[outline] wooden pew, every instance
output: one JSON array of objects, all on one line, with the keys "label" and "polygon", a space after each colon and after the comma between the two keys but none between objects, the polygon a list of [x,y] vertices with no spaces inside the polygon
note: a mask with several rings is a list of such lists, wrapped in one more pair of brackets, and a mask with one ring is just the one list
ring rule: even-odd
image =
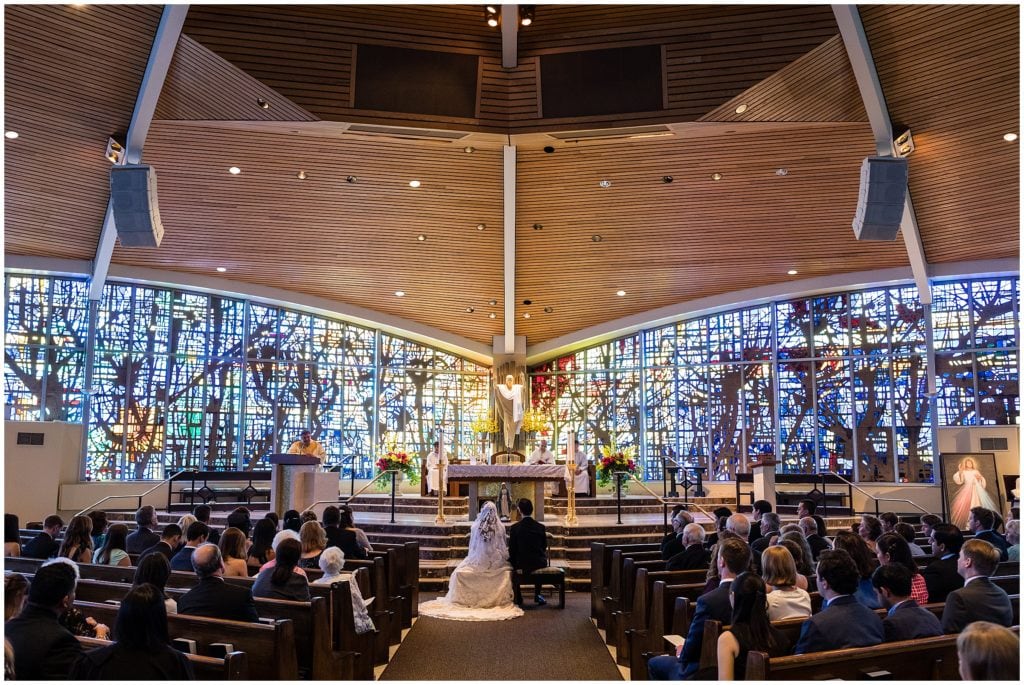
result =
[{"label": "wooden pew", "polygon": [[647,631],[633,631],[630,636],[631,646],[629,666],[630,670],[630,680],[648,680],[647,662],[651,657],[664,651],[662,642],[667,634],[686,636],[693,616],[695,602],[684,596],[679,596],[674,598],[672,609],[667,613],[671,616],[667,628],[658,631],[659,645],[647,650],[653,639]]},{"label": "wooden pew", "polygon": [[[632,565],[635,570],[631,580],[627,582],[632,598],[631,604],[617,614],[613,622],[616,632],[614,642],[617,649],[617,662],[622,665],[628,665],[631,647],[631,631],[650,629],[651,621],[651,601],[654,582],[660,580],[666,583],[685,584],[705,583],[706,570],[667,571],[650,569],[663,568],[663,562],[658,562],[638,562]],[[623,574],[630,573],[630,559],[624,562]]]},{"label": "wooden pew", "polygon": [[[234,651],[225,655],[224,659],[212,657],[188,654],[187,656],[197,680],[205,681],[210,680],[248,680],[249,678],[246,653],[238,651]],[[87,651],[98,648],[105,647],[111,644],[109,641],[81,636],[77,636],[78,640]]]},{"label": "wooden pew", "polygon": [[623,631],[620,626],[622,615],[629,612],[635,587],[635,577],[638,564],[642,564],[652,570],[664,570],[665,562],[660,557],[660,551],[649,551],[627,552],[616,548],[612,551],[611,572],[611,580],[609,584],[609,593],[604,599],[605,631],[606,644],[615,645]]},{"label": "wooden pew", "polygon": [[[168,616],[168,629],[171,638],[188,638],[196,640],[198,651],[202,654],[212,642],[230,642],[235,649],[246,653],[249,666],[249,677],[253,679],[270,680],[297,680],[298,674],[294,626],[290,619],[276,620],[273,624],[240,622],[185,615],[173,614]],[[110,604],[85,602],[76,600],[75,604],[84,614],[110,626],[116,623],[117,606]]]},{"label": "wooden pew", "polygon": [[604,609],[604,597],[612,593],[611,587],[618,582],[618,576],[612,579],[612,557],[615,550],[636,552],[657,550],[660,555],[660,543],[620,544],[609,544],[597,542],[591,542],[591,617],[596,620],[599,628],[606,629],[606,615]]},{"label": "wooden pew", "polygon": [[389,592],[391,596],[397,596],[402,598],[400,628],[411,628],[412,618],[418,614],[419,552],[419,542],[413,543],[376,545],[378,549],[370,553],[372,558],[380,554],[384,554]]}]

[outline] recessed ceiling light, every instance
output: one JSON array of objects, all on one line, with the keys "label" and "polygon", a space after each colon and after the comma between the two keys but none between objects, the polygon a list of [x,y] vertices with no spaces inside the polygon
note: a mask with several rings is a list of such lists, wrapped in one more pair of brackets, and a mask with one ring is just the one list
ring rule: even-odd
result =
[{"label": "recessed ceiling light", "polygon": [[525,305],[528,306],[532,304],[532,300],[528,299],[524,299],[522,302],[524,306]]},{"label": "recessed ceiling light", "polygon": [[672,176],[668,175],[662,177],[662,182],[666,184],[672,183],[673,181],[674,180]]},{"label": "recessed ceiling light", "polygon": [[544,308],[544,312],[547,313],[553,313],[553,311],[554,311],[552,307],[549,306]]},{"label": "recessed ceiling light", "polygon": [[4,134],[6,138],[10,139],[14,139],[18,138],[19,134],[15,131],[11,130],[7,130]]},{"label": "recessed ceiling light", "polygon": [[525,319],[529,319],[531,318],[531,314],[527,312],[523,314],[523,318]]},{"label": "recessed ceiling light", "polygon": [[1017,140],[1019,136],[1015,133],[1006,133],[1008,134],[1004,134],[1003,139],[1008,142],[1012,142]]},{"label": "recessed ceiling light", "polygon": [[465,310],[468,313],[472,313],[475,311],[474,307],[470,306],[468,307],[466,307]]},{"label": "recessed ceiling light", "polygon": [[421,242],[426,240],[426,238],[425,234],[420,234],[417,236],[417,240]]},{"label": "recessed ceiling light", "polygon": [[485,230],[486,226],[484,223],[481,223],[477,224],[476,228],[479,232]]},{"label": "recessed ceiling light", "polygon": [[594,242],[600,242],[603,240],[602,236],[598,234],[594,234],[593,236],[592,234],[591,240]]},{"label": "recessed ceiling light", "polygon": [[464,152],[468,154],[469,153],[473,153],[475,150],[475,148],[471,146],[467,146],[464,148]]},{"label": "recessed ceiling light", "polygon": [[491,319],[495,319],[496,318],[496,314],[492,312],[492,313],[489,314],[489,318]]},{"label": "recessed ceiling light", "polygon": [[241,173],[241,169],[239,167],[233,166],[231,167],[230,167],[228,171],[233,175],[237,175]]},{"label": "recessed ceiling light", "polygon": [[787,271],[788,276],[789,275],[797,275],[798,273],[799,272],[795,269],[791,269]]},{"label": "recessed ceiling light", "polygon": [[357,177],[353,175],[350,175],[346,177],[346,182],[352,184],[350,183],[355,183],[358,181],[358,177]]},{"label": "recessed ceiling light", "polygon": [[616,292],[617,296],[623,297],[626,295],[626,291],[622,290],[620,290]]},{"label": "recessed ceiling light", "polygon": [[543,229],[543,225],[539,223],[535,223],[534,225],[533,223],[533,229],[537,231],[541,230]]},{"label": "recessed ceiling light", "polygon": [[599,186],[603,188],[606,188],[611,187],[612,183],[610,180],[603,180],[599,181]]},{"label": "recessed ceiling light", "polygon": [[266,100],[259,96],[256,101],[257,105],[261,108],[266,110],[270,108],[270,103]]},{"label": "recessed ceiling light", "polygon": [[398,290],[393,293],[397,297],[404,297],[406,293],[402,290]]},{"label": "recessed ceiling light", "polygon": [[307,174],[304,170],[300,170],[297,174],[297,178],[301,180],[305,180],[307,178]]},{"label": "recessed ceiling light", "polygon": [[421,186],[421,182],[417,180],[413,180],[409,182],[409,186],[413,188],[417,188]]},{"label": "recessed ceiling light", "polygon": [[716,181],[720,180],[724,177],[721,173],[715,172],[717,173],[712,174],[711,178]]},{"label": "recessed ceiling light", "polygon": [[497,305],[497,301],[496,299],[492,299],[489,301],[489,305],[491,306],[495,306]]},{"label": "recessed ceiling light", "polygon": [[735,113],[739,114],[743,114],[747,111],[748,107],[746,104],[741,104],[735,108]]},{"label": "recessed ceiling light", "polygon": [[228,270],[224,267],[216,267],[216,271],[222,273],[226,272]]},{"label": "recessed ceiling light", "polygon": [[788,169],[784,168],[780,168],[776,170],[775,174],[778,176],[787,176],[788,174]]}]

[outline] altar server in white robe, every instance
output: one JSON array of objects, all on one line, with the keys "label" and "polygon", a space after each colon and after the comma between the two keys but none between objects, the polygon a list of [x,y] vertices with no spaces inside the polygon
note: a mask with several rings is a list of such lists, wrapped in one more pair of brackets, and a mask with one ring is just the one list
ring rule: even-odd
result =
[{"label": "altar server in white robe", "polygon": [[[440,466],[442,463],[447,466],[449,457],[449,453],[445,449],[442,454],[439,451],[439,441],[434,441],[432,450],[427,456],[426,460],[427,472],[427,485],[430,496],[436,496],[438,489],[438,481]],[[446,469],[445,482],[445,487],[447,484],[447,471]]]},{"label": "altar server in white robe", "polygon": [[[574,487],[576,495],[589,495],[589,478],[588,467],[589,463],[586,454],[577,446],[575,454],[576,474],[574,480]],[[566,485],[568,488],[568,474],[566,477]]]},{"label": "altar server in white robe", "polygon": [[[547,464],[555,464],[555,459],[554,454],[547,447],[547,441],[542,439],[539,446],[532,452],[526,463],[530,465]],[[554,492],[554,484],[549,481],[545,483],[545,494],[550,497]]]}]

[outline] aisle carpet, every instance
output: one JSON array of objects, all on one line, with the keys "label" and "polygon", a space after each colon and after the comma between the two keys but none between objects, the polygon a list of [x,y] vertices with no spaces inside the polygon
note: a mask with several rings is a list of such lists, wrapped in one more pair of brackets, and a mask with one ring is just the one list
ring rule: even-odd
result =
[{"label": "aisle carpet", "polygon": [[[590,593],[566,593],[566,609],[559,611],[550,595],[548,606],[534,606],[528,592],[524,616],[507,621],[481,622],[450,621],[427,617],[419,617],[379,679],[388,680],[621,680],[620,673],[590,618]],[[433,599],[432,595],[420,599]]]}]

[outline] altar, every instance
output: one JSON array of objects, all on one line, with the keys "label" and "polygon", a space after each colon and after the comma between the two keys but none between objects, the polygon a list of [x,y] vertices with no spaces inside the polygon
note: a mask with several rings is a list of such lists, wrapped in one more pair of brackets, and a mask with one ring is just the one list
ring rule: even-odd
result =
[{"label": "altar", "polygon": [[469,504],[468,517],[470,521],[474,521],[479,510],[479,484],[483,482],[532,482],[534,486],[534,518],[539,522],[544,520],[544,482],[564,481],[566,470],[565,464],[512,464],[476,465],[454,464],[447,467],[447,477],[449,481],[453,480],[466,481],[469,486]]}]

